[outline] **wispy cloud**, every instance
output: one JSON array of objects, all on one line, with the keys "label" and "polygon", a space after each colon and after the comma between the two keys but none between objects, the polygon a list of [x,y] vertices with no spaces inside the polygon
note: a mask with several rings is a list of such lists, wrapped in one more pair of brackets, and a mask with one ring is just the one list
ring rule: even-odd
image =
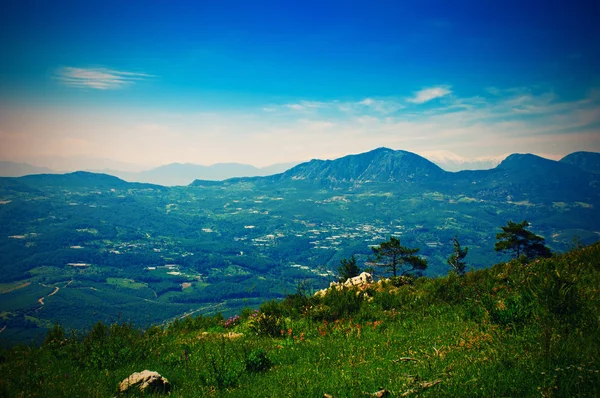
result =
[{"label": "wispy cloud", "polygon": [[88,68],[62,67],[57,71],[56,78],[62,83],[69,86],[79,88],[87,88],[103,90],[122,88],[137,81],[144,80],[153,76],[149,74],[114,70],[103,68]]},{"label": "wispy cloud", "polygon": [[383,114],[390,114],[406,107],[396,99],[378,99],[368,97],[358,101],[343,101],[335,100],[327,102],[323,101],[301,101],[279,105],[271,105],[261,109],[266,112],[272,112],[278,110],[290,110],[300,112],[338,112],[354,114],[376,113]]},{"label": "wispy cloud", "polygon": [[437,87],[434,87],[423,89],[415,93],[414,97],[408,99],[407,101],[412,103],[421,104],[437,98],[443,97],[451,93],[451,90],[446,86],[441,86]]}]

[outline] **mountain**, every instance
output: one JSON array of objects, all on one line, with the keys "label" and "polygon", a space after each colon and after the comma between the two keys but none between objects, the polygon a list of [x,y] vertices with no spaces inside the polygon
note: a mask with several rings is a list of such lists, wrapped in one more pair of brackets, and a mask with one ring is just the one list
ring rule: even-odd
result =
[{"label": "mountain", "polygon": [[55,173],[55,171],[51,169],[45,167],[41,167],[35,166],[29,164],[6,161],[2,161],[0,164],[0,177],[19,177],[32,174],[42,174]]},{"label": "mountain", "polygon": [[260,168],[251,165],[236,163],[219,163],[208,166],[186,163],[172,163],[141,172],[124,172],[113,170],[102,170],[102,172],[119,177],[126,181],[135,182],[149,183],[167,186],[187,185],[197,179],[202,180],[215,181],[228,179],[238,177],[244,177],[265,176],[280,173],[296,165],[298,163],[285,163],[272,165]]},{"label": "mountain", "polygon": [[391,182],[396,183],[417,183],[443,176],[446,172],[425,158],[410,152],[385,148],[379,148],[368,152],[347,156],[332,160],[321,160],[315,159],[298,165],[280,174],[254,180],[266,183],[273,183],[298,180],[334,186],[338,185]]},{"label": "mountain", "polygon": [[561,159],[559,162],[573,165],[578,167],[583,170],[593,173],[600,174],[600,153],[594,152],[589,152],[581,151],[579,152],[575,152],[568,155]]},{"label": "mountain", "polygon": [[76,189],[83,188],[87,189],[138,188],[142,187],[153,188],[163,188],[159,186],[150,184],[132,183],[123,180],[117,177],[111,175],[86,172],[82,171],[63,174],[37,174],[24,176],[17,179],[9,178],[4,178],[5,180],[14,181],[32,188],[41,189],[45,187],[56,187]]},{"label": "mountain", "polygon": [[[267,177],[239,178],[227,180],[225,184],[235,184],[241,182],[251,182],[267,187],[276,187],[286,184],[302,182],[323,187],[351,188],[373,183],[384,184],[392,184],[412,190],[415,194],[427,191],[432,191],[452,195],[464,194],[482,200],[548,202],[580,200],[584,202],[597,200],[599,195],[600,177],[570,164],[547,159],[531,154],[513,154],[509,156],[493,169],[452,172],[448,172],[421,156],[407,151],[379,148],[368,152],[330,160],[313,160],[301,164],[283,173]],[[207,182],[196,180],[191,186],[207,186]]]},{"label": "mountain", "polygon": [[483,199],[490,199],[516,201],[549,202],[579,200],[584,201],[598,199],[599,178],[591,173],[583,171],[577,167],[531,154],[512,154],[500,163],[496,168],[489,170],[457,172],[451,179],[455,188]]}]

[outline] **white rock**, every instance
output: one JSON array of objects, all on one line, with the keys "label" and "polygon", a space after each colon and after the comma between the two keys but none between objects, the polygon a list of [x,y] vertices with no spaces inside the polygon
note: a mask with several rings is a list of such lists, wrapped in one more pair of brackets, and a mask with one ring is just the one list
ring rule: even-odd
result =
[{"label": "white rock", "polygon": [[134,373],[120,383],[120,391],[125,392],[131,389],[136,388],[143,392],[145,391],[168,392],[170,388],[170,384],[166,378],[162,377],[159,373],[154,371],[145,370],[143,371]]}]

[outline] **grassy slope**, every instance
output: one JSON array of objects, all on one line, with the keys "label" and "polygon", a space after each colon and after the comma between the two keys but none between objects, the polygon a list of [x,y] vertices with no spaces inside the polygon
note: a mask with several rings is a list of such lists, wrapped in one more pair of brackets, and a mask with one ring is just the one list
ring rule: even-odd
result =
[{"label": "grassy slope", "polygon": [[[332,293],[321,299],[295,295],[279,303],[264,303],[259,313],[247,312],[229,328],[217,317],[191,318],[172,324],[165,330],[154,328],[142,332],[125,325],[97,326],[86,336],[73,337],[57,328],[40,348],[22,346],[0,352],[0,396],[113,396],[118,383],[134,371],[157,370],[174,385],[170,396],[295,397],[322,397],[325,392],[337,397],[354,397],[386,388],[395,396],[600,396],[600,243],[555,258],[522,264],[516,261],[469,273],[461,278],[454,276],[435,279],[419,279],[408,285],[385,283],[371,286],[366,292],[372,299],[366,299],[355,291]],[[255,359],[260,352],[265,352],[272,365],[265,372],[247,371],[246,363],[265,364]],[[223,337],[229,331],[244,333],[238,338]],[[441,381],[430,388],[427,383]]]}]

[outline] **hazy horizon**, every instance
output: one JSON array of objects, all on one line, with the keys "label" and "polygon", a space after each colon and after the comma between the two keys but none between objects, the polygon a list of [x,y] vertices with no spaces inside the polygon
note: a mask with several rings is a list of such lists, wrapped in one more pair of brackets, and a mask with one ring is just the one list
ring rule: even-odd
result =
[{"label": "hazy horizon", "polygon": [[[184,162],[174,162],[155,166],[151,166],[115,161],[110,159],[86,158],[66,158],[57,157],[53,158],[36,159],[32,162],[25,162],[0,159],[0,162],[8,162],[50,169],[54,172],[66,172],[81,171],[104,172],[115,171],[129,173],[137,173],[155,170],[163,167],[175,165],[209,167],[213,167],[235,165],[252,167],[258,170],[270,169],[279,166],[286,166],[293,167],[299,164],[313,160],[333,160],[338,158],[314,158],[304,160],[272,164],[264,166],[260,166],[232,161],[207,164]],[[448,171],[475,170],[493,168],[512,154],[508,153],[497,156],[479,157],[469,159],[461,157],[449,151],[424,151],[416,154],[425,158],[435,164]],[[560,160],[563,156],[533,153],[533,155],[556,161]],[[357,155],[359,153],[349,153],[341,156]],[[372,151],[378,148],[373,148],[364,152]],[[403,150],[401,149],[387,148],[394,150]]]},{"label": "hazy horizon", "polygon": [[125,171],[140,171],[175,162],[206,165],[235,162],[259,167],[314,159],[330,159],[383,147],[411,151],[434,161],[465,163],[496,161],[512,153],[532,153],[555,160],[575,151],[600,151],[600,47],[595,43],[600,31],[594,17],[597,6],[584,2],[539,5],[508,1],[500,7],[464,0],[451,5],[441,1],[390,3],[359,2],[344,5],[334,2],[304,2],[295,5],[278,2],[171,2],[160,5],[137,2],[72,3],[60,2],[13,3],[0,18],[0,49],[11,58],[0,66],[0,159],[53,168],[50,162],[87,169],[116,168],[101,165],[115,164]]}]

